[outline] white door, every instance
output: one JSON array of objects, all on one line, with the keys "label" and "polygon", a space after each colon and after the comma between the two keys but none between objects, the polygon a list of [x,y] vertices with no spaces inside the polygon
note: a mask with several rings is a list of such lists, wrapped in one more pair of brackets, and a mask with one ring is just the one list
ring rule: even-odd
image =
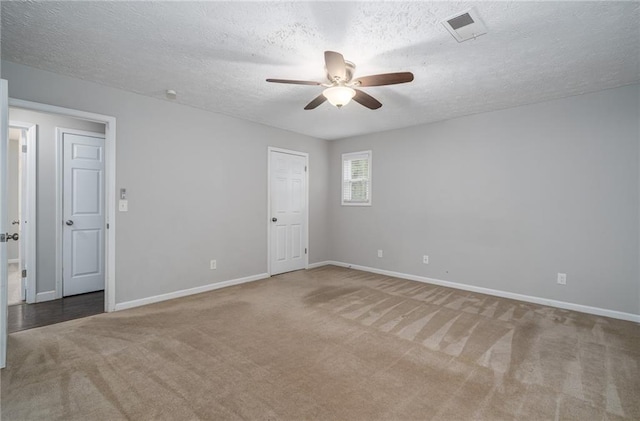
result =
[{"label": "white door", "polygon": [[22,272],[23,299],[28,303],[36,303],[35,275],[36,271],[35,263],[36,257],[36,222],[35,218],[36,198],[36,132],[37,128],[35,124],[15,121],[9,121],[9,127],[21,130],[20,142],[19,167],[20,174],[19,201],[19,250],[20,268]]},{"label": "white door", "polygon": [[27,297],[26,289],[27,277],[27,246],[28,230],[26,214],[27,214],[27,162],[26,158],[27,144],[27,135],[26,130],[21,130],[19,152],[19,181],[20,185],[18,189],[19,203],[19,219],[18,223],[19,241],[19,267],[21,271],[21,300],[25,301]]},{"label": "white door", "polygon": [[270,271],[271,275],[307,268],[307,156],[273,150],[270,150],[270,222]]},{"label": "white door", "polygon": [[105,272],[104,257],[105,237],[104,170],[104,136],[97,134],[87,135],[65,130],[62,134],[63,146],[63,296],[75,295],[105,289]]},{"label": "white door", "polygon": [[6,80],[0,80],[0,233],[4,235],[0,243],[0,369],[6,366],[7,327],[8,307],[7,302],[8,282],[7,271],[7,251],[5,234],[7,226],[6,222],[7,214],[7,171],[8,121],[8,85]]}]

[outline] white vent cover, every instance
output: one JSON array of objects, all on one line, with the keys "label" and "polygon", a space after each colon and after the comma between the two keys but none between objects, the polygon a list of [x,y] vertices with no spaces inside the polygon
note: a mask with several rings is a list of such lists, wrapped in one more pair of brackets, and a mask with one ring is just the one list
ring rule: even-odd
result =
[{"label": "white vent cover", "polygon": [[459,43],[477,37],[481,35],[486,34],[487,30],[482,21],[475,10],[472,8],[468,10],[449,17],[442,21],[443,25]]}]

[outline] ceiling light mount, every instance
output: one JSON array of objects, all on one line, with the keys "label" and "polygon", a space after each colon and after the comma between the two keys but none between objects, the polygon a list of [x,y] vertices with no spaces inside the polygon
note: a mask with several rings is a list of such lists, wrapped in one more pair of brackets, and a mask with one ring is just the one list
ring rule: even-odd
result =
[{"label": "ceiling light mount", "polygon": [[171,100],[175,100],[177,97],[177,93],[176,91],[172,89],[168,89],[166,92],[166,97]]}]

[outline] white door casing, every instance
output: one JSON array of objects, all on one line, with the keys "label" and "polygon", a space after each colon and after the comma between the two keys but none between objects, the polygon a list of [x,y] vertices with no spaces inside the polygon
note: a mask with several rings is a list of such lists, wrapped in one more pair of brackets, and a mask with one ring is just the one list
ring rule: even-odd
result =
[{"label": "white door casing", "polygon": [[269,235],[270,239],[269,250],[269,273],[272,275],[306,268],[308,263],[308,196],[307,192],[308,176],[308,154],[273,148],[269,148]]},{"label": "white door casing", "polygon": [[[0,233],[5,234],[7,226],[6,222],[7,214],[7,168],[8,124],[8,84],[6,80],[0,80]],[[8,283],[7,262],[7,247],[6,242],[0,242],[0,368],[4,368],[6,364],[7,330],[8,305],[7,304]]]},{"label": "white door casing", "polygon": [[103,135],[62,129],[63,163],[63,296],[75,295],[105,289],[105,264],[104,260],[105,234],[104,174],[105,142]]}]

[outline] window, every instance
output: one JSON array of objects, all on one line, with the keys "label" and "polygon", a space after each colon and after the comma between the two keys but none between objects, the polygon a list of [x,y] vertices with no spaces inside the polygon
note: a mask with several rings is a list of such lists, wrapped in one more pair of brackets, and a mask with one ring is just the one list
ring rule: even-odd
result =
[{"label": "window", "polygon": [[361,206],[371,206],[371,181],[372,151],[363,151],[361,152],[342,154],[342,205]]}]

